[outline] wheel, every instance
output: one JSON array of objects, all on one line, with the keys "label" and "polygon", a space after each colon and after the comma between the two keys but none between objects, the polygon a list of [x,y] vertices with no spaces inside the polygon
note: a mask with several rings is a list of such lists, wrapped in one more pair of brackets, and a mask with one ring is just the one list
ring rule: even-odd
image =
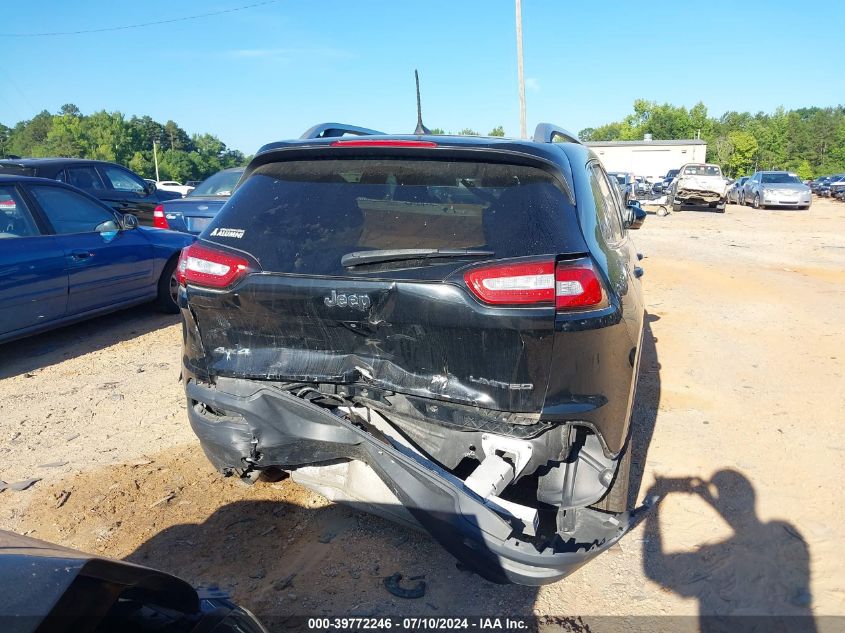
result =
[{"label": "wheel", "polygon": [[759,194],[755,194],[752,204],[753,208],[758,210],[763,208],[765,207],[760,204],[760,199]]},{"label": "wheel", "polygon": [[716,210],[717,213],[722,213],[723,215],[726,211],[726,205],[721,205],[723,206],[717,206],[715,210]]},{"label": "wheel", "polygon": [[797,208],[800,210],[809,210],[810,206],[808,205],[804,205]]},{"label": "wheel", "polygon": [[177,302],[179,285],[175,274],[178,257],[178,254],[168,261],[164,268],[158,283],[158,294],[156,302],[160,309],[164,312],[172,314],[179,314],[179,307]]},{"label": "wheel", "polygon": [[680,212],[682,207],[683,206],[679,203],[673,202],[672,204],[672,208],[673,212]]}]

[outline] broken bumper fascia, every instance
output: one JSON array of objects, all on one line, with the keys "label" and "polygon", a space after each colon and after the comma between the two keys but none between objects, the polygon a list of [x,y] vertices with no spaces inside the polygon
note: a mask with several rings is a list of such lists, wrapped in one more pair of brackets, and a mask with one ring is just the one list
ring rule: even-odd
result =
[{"label": "broken bumper fascia", "polygon": [[[361,460],[374,470],[421,526],[459,561],[493,582],[539,585],[553,582],[566,576],[613,545],[638,521],[646,507],[628,513],[608,514],[589,509],[580,510],[575,530],[550,545],[539,547],[517,535],[512,525],[458,478],[415,452],[383,436],[379,437],[316,405],[277,389],[254,381],[228,379],[224,390],[190,381],[186,383],[189,419],[207,457],[223,473],[247,467],[279,467],[287,469],[345,459]],[[193,406],[194,402],[204,403],[216,410],[231,414],[218,419],[207,416]]]},{"label": "broken bumper fascia", "polygon": [[685,204],[723,204],[726,199],[726,193],[712,190],[685,188],[678,188],[675,197],[675,202]]}]

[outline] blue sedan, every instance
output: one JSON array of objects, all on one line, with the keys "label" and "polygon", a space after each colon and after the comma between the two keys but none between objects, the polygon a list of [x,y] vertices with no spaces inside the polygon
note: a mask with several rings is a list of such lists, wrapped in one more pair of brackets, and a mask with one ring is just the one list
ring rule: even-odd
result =
[{"label": "blue sedan", "polygon": [[0,343],[105,313],[154,300],[164,311],[177,314],[175,269],[180,250],[195,240],[192,235],[139,226],[136,217],[119,213],[85,192],[54,180],[19,176],[0,176]]}]

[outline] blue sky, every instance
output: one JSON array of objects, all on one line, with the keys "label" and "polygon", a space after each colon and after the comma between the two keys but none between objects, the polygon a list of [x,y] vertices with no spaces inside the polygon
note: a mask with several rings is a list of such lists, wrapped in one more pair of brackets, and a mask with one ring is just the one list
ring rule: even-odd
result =
[{"label": "blue sky", "polygon": [[[412,132],[416,120],[413,69],[420,69],[425,124],[456,132],[468,126],[484,134],[498,124],[514,137],[519,131],[513,0],[309,0],[282,1],[224,15],[136,29],[71,36],[16,38],[0,36],[0,122],[9,125],[45,109],[55,113],[63,103],[73,102],[86,113],[101,109],[175,120],[189,132],[213,132],[230,146],[251,154],[264,142],[297,136],[317,121],[343,121],[394,132]],[[547,120],[574,131],[616,120],[629,113],[635,97],[690,106],[701,99],[716,116],[727,110],[771,111],[777,107],[828,106],[844,102],[845,92],[829,71],[844,58],[845,41],[822,16],[842,14],[835,2],[573,2],[562,0],[522,0],[528,128]],[[46,1],[4,4],[3,33],[53,32],[110,27],[192,15],[244,5],[258,0],[146,0],[142,3],[118,0]]]}]

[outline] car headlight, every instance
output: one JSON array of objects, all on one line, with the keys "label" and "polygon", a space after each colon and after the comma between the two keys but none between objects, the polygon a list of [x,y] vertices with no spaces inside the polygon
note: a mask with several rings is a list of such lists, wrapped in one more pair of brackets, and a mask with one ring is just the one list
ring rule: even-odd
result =
[{"label": "car headlight", "polygon": [[763,198],[767,200],[771,200],[776,198],[776,195],[774,190],[764,188],[762,191]]}]

